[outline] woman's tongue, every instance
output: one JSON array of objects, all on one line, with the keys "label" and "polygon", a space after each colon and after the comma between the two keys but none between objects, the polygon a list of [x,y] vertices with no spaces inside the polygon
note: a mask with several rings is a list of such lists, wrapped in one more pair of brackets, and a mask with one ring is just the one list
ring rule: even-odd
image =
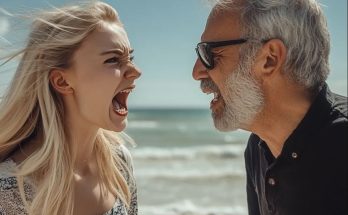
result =
[{"label": "woman's tongue", "polygon": [[127,112],[127,108],[118,101],[117,100],[115,97],[112,101],[113,108],[115,112],[122,115],[122,114],[126,114]]},{"label": "woman's tongue", "polygon": [[115,110],[116,108],[116,110],[121,108],[121,106],[115,98],[112,100],[113,107]]}]

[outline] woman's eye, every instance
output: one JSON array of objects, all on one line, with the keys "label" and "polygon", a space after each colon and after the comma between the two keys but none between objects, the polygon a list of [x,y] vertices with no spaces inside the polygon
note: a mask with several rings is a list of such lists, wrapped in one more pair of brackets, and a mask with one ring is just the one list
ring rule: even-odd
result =
[{"label": "woman's eye", "polygon": [[103,62],[105,63],[109,63],[112,64],[110,63],[114,64],[119,62],[119,59],[115,57],[111,58],[110,58]]},{"label": "woman's eye", "polygon": [[134,56],[130,56],[130,61],[133,61],[134,60]]}]

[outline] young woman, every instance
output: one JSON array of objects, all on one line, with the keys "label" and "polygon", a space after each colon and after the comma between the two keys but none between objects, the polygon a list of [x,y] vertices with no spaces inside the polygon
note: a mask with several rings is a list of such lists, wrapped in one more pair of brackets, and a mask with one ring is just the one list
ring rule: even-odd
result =
[{"label": "young woman", "polygon": [[137,215],[137,205],[136,188],[132,172],[131,159],[129,153],[121,143],[123,139],[120,135],[127,123],[127,97],[135,86],[134,81],[140,76],[140,72],[132,62],[132,50],[125,31],[116,11],[110,6],[100,1],[86,5],[66,7],[43,13],[34,20],[26,47],[17,55],[21,54],[20,62],[14,77],[0,104],[0,214],[59,215]]}]

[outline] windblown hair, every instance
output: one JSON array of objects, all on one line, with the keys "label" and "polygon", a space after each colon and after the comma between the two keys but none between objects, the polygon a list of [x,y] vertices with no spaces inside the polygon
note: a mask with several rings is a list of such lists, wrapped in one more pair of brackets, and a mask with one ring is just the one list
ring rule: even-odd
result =
[{"label": "windblown hair", "polygon": [[[25,48],[11,57],[8,61],[17,56],[21,56],[15,75],[0,103],[0,161],[8,157],[10,153],[30,140],[39,140],[41,145],[38,149],[19,164],[16,173],[21,196],[30,215],[53,214],[73,214],[74,204],[73,166],[75,161],[73,155],[72,148],[67,142],[67,133],[64,129],[64,107],[61,97],[50,84],[49,77],[50,71],[55,68],[68,68],[72,64],[71,60],[74,53],[87,36],[97,28],[108,22],[122,25],[117,13],[111,6],[101,2],[94,2],[88,4],[58,8],[42,13],[34,20],[27,44]],[[100,129],[97,138],[95,149],[100,178],[102,182],[102,194],[107,190],[122,200],[127,206],[130,201],[130,193],[129,188],[124,178],[121,174],[120,169],[129,171],[121,158],[115,152],[123,140],[120,135],[116,135],[112,132]],[[33,199],[27,200],[24,191],[24,177],[31,177],[37,186]]]},{"label": "windblown hair", "polygon": [[[286,60],[284,67],[284,72],[294,81],[300,85],[310,90],[316,90],[323,85],[329,73],[329,64],[330,40],[326,19],[320,6],[316,0],[237,0],[219,0],[216,4],[216,8],[226,11],[233,10],[238,10],[241,14],[241,25],[244,37],[262,40],[274,39],[275,38],[282,40],[288,50]],[[250,54],[247,50],[245,54]]]}]

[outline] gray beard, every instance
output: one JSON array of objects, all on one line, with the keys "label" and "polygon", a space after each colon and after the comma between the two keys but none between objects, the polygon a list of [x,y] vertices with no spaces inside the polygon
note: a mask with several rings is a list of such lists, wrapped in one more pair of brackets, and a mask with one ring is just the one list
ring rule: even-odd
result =
[{"label": "gray beard", "polygon": [[223,98],[225,102],[225,107],[220,115],[212,114],[214,121],[215,126],[218,130],[223,131],[231,131],[239,129],[246,129],[252,122],[255,118],[257,114],[261,111],[264,103],[264,97],[260,88],[256,80],[251,76],[249,72],[243,71],[240,67],[235,71],[233,71],[231,75],[227,78],[226,82],[227,94]]},{"label": "gray beard", "polygon": [[254,63],[255,56],[261,45],[250,44],[242,49],[240,62],[235,70],[231,71],[224,84],[225,88],[224,95],[222,95],[217,85],[210,79],[205,79],[201,81],[201,89],[208,88],[215,92],[219,92],[225,103],[225,107],[217,113],[212,112],[212,117],[216,128],[221,131],[233,131],[239,129],[249,130],[252,122],[263,109],[265,100],[259,82],[253,77],[251,68]]},{"label": "gray beard", "polygon": [[[221,97],[224,99],[225,105],[224,109],[218,114],[212,112],[212,116],[214,121],[214,124],[217,129],[221,131],[233,131],[238,129],[242,129],[246,130],[250,125],[255,118],[258,113],[262,110],[264,103],[264,97],[261,89],[257,81],[252,77],[251,72],[251,66],[253,62],[252,58],[246,58],[238,67],[238,68],[231,72],[227,79],[225,84],[227,93]],[[215,91],[219,91],[218,87],[216,86],[214,82],[210,80],[205,80],[207,81],[202,81],[201,86],[204,87],[208,87]]]}]

